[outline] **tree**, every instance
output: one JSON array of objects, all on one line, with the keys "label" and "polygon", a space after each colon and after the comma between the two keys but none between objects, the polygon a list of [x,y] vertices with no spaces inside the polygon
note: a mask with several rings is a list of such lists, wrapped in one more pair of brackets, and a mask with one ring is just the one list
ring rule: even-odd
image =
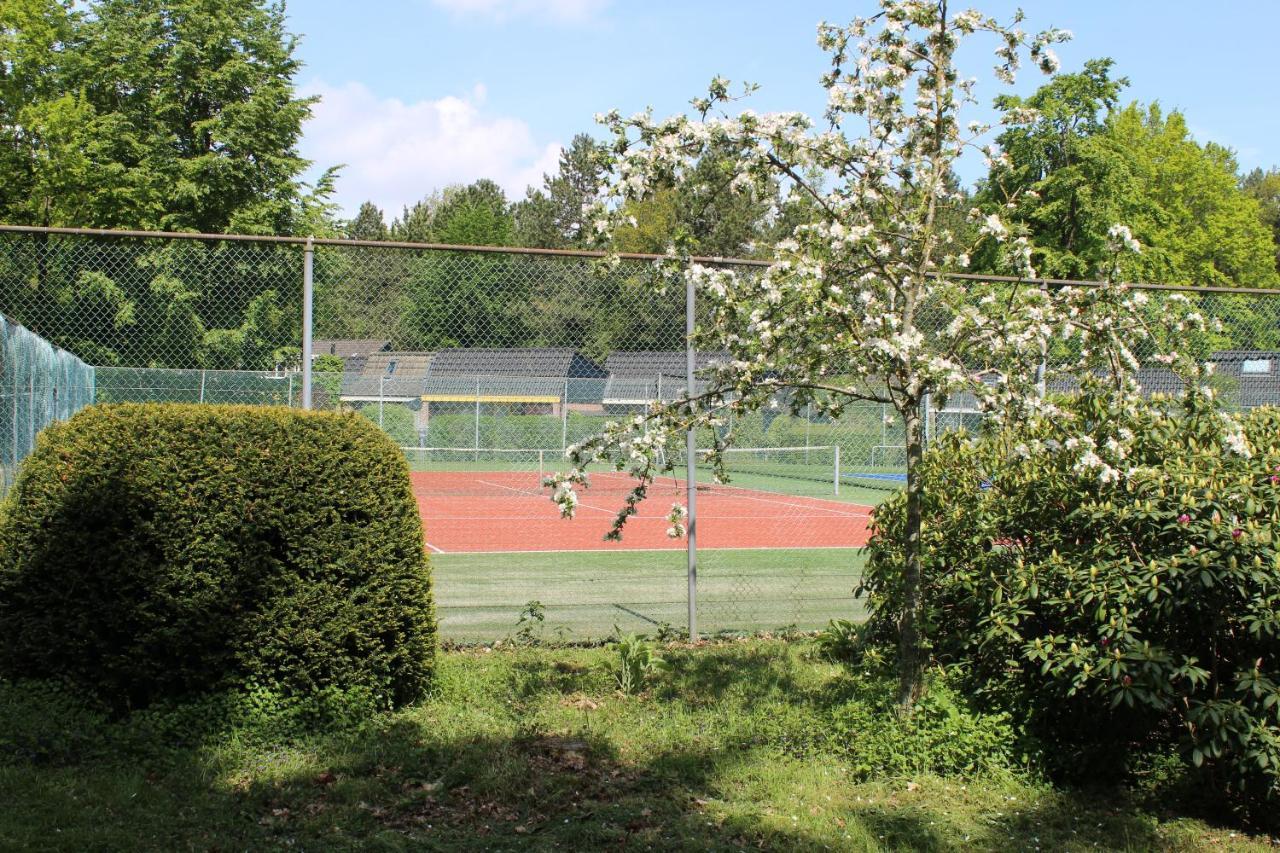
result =
[{"label": "tree", "polygon": [[1090,60],[1081,73],[1059,75],[1028,98],[1004,97],[997,101],[1008,120],[1034,119],[1004,131],[998,139],[1006,157],[994,160],[976,201],[987,212],[999,211],[1010,196],[1026,198],[1011,222],[1026,228],[1035,246],[1033,261],[1045,276],[1092,279],[1108,259],[1108,229],[1116,222],[1126,222],[1147,250],[1126,260],[1125,274],[1140,280],[1185,284],[1267,286],[1275,280],[1275,248],[1260,218],[1258,203],[1237,187],[1236,163],[1230,152],[1214,143],[1198,144],[1190,136],[1184,117],[1176,111],[1165,115],[1158,105],[1117,108],[1120,90],[1128,81],[1110,77],[1111,60]]},{"label": "tree", "polygon": [[299,177],[309,164],[297,154],[297,143],[314,99],[297,98],[292,81],[300,65],[293,55],[297,40],[286,32],[283,6],[254,0],[96,0],[85,8],[52,0],[12,0],[0,12],[0,147],[0,216],[8,221],[42,224],[215,232],[291,233],[312,206],[332,190],[331,175],[308,194]]},{"label": "tree", "polygon": [[1039,202],[1028,201],[1023,213],[1036,245],[1035,261],[1047,276],[1088,278],[1105,243],[1105,232],[1117,210],[1096,209],[1093,203],[1101,175],[1079,162],[1092,153],[1085,151],[1091,138],[1103,130],[1107,116],[1117,103],[1121,89],[1129,84],[1127,78],[1111,79],[1112,59],[1087,60],[1083,72],[1056,75],[1027,99],[1005,94],[996,99],[996,106],[1011,118],[1035,116],[1031,123],[1006,129],[997,140],[1011,164],[1003,170],[994,161],[990,178],[981,186],[976,201],[986,209],[996,210],[1012,194],[1033,190],[1040,195]]},{"label": "tree", "polygon": [[[727,81],[717,77],[705,98],[695,100],[696,116],[624,118],[615,111],[604,118],[612,134],[610,181],[596,210],[602,232],[626,220],[629,204],[642,202],[667,186],[710,192],[700,160],[710,152],[732,162],[730,191],[765,200],[776,181],[785,185],[784,199],[813,198],[818,220],[797,225],[773,250],[768,269],[758,272],[690,264],[691,239],[677,231],[672,253],[662,265],[665,288],[693,283],[707,317],[694,342],[705,351],[728,350],[703,392],[649,410],[568,450],[573,467],[546,480],[564,514],[573,514],[589,463],[606,459],[636,478],[610,534],[617,537],[669,457],[657,451],[686,430],[725,426],[727,420],[786,400],[795,410],[808,406],[836,418],[850,402],[873,401],[893,407],[905,427],[907,467],[901,584],[905,603],[898,622],[900,706],[908,710],[920,694],[925,653],[921,625],[924,591],[921,584],[923,401],[967,390],[1003,417],[1053,410],[1036,392],[1035,371],[1056,336],[1088,333],[1091,342],[1061,369],[1104,372],[1121,393],[1133,393],[1127,370],[1136,360],[1128,344],[1146,334],[1130,293],[1122,286],[1052,293],[1032,288],[1006,288],[954,279],[946,271],[966,268],[971,246],[961,245],[944,212],[957,201],[952,167],[961,152],[989,129],[978,124],[961,131],[960,114],[973,101],[971,84],[953,62],[962,41],[979,32],[995,37],[998,76],[1008,83],[1028,51],[1046,73],[1057,69],[1049,45],[1067,36],[1053,29],[1032,37],[1015,28],[970,11],[952,15],[945,0],[885,0],[880,13],[842,28],[822,24],[818,39],[833,61],[823,81],[829,103],[822,131],[802,114],[713,113],[731,101]],[[1003,256],[1013,270],[1029,275],[1032,246],[994,214],[982,219],[979,238],[1004,243]],[[1114,253],[1137,245],[1126,228],[1116,226],[1111,232]],[[721,432],[708,454],[723,478],[720,454],[734,435]],[[683,535],[684,508],[674,506],[670,534]],[[808,177],[825,174],[833,186],[821,191]],[[1000,382],[981,382],[978,367],[996,375]],[[1081,456],[1086,471],[1098,456]]]},{"label": "tree", "polygon": [[583,207],[592,201],[601,175],[598,145],[588,134],[576,134],[567,149],[562,150],[556,175],[543,174],[543,189],[529,189],[526,198],[515,204],[512,211],[515,222],[515,242],[522,246],[541,248],[572,248],[586,246],[591,241],[583,222]]},{"label": "tree", "polygon": [[1275,246],[1275,255],[1277,270],[1280,271],[1280,169],[1274,168],[1264,173],[1262,169],[1258,168],[1250,172],[1241,182],[1242,189],[1258,202],[1263,223],[1271,229],[1273,242]]},{"label": "tree", "polygon": [[388,239],[390,232],[383,213],[372,201],[366,201],[360,207],[356,217],[346,224],[343,235],[350,239],[370,241],[382,241]]},{"label": "tree", "polygon": [[506,197],[502,189],[491,180],[481,179],[469,185],[447,189],[441,203],[434,213],[431,224],[432,242],[455,245],[506,246],[511,244],[513,223]]}]

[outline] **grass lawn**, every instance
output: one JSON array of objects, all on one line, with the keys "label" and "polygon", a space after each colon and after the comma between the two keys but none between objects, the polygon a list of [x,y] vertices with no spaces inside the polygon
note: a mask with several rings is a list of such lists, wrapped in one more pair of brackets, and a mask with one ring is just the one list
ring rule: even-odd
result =
[{"label": "grass lawn", "polygon": [[814,659],[809,643],[753,640],[662,650],[673,667],[640,696],[626,697],[613,691],[608,649],[474,649],[441,655],[437,695],[417,705],[322,733],[283,741],[249,725],[201,734],[156,714],[113,725],[20,685],[0,685],[0,849],[80,850],[692,850],[1129,850],[1270,849],[1268,841],[1202,821],[1157,788],[1085,791],[1058,790],[1024,769],[1012,744],[998,739],[1005,723],[939,700],[907,725],[885,710],[892,682]]},{"label": "grass lawn", "polygon": [[[511,634],[521,610],[534,599],[546,606],[546,637],[585,640],[608,636],[616,625],[624,631],[655,634],[664,623],[683,629],[687,622],[686,553],[680,549],[667,551],[432,554],[431,558],[442,636],[457,642],[491,642]],[[862,604],[852,596],[865,558],[860,549],[730,550],[700,550],[698,581],[701,632],[774,630],[793,625],[806,630],[822,627],[832,618],[862,619]]]}]

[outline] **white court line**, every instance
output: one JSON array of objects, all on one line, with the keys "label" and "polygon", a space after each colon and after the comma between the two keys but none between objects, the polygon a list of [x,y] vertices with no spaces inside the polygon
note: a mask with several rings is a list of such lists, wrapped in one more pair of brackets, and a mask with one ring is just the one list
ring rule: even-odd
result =
[{"label": "white court line", "polygon": [[[614,548],[568,549],[539,549],[482,551],[458,550],[447,552],[447,556],[474,555],[491,555],[562,553],[566,554],[581,553],[666,553],[681,554],[686,551],[686,544],[665,548],[632,548],[621,546]],[[817,551],[831,550],[856,551],[867,547],[850,545],[814,546],[759,546],[737,547],[733,546],[713,547],[706,547],[698,545],[699,553],[706,551]]]},{"label": "white court line", "polygon": [[[531,492],[521,489],[485,480],[477,480],[478,483],[515,492],[520,495],[526,497],[543,497],[537,493]],[[616,511],[609,510],[587,504],[579,501],[578,507],[606,513],[612,515],[616,515]],[[545,497],[550,502],[549,495]],[[486,519],[491,516],[485,516]]]},{"label": "white court line", "polygon": [[438,554],[442,554],[446,553],[444,550],[436,546],[429,542],[425,542],[426,546],[434,552]]},{"label": "white court line", "polygon": [[[851,508],[866,509],[868,513],[854,513],[838,511],[834,509],[828,510],[836,516],[857,517],[869,517],[869,512],[875,508],[867,505],[838,501],[830,499],[802,496],[795,496],[807,502],[818,502],[835,504],[842,508]],[[810,503],[802,504],[793,502],[761,497],[751,494],[734,495],[734,497],[787,506],[815,509],[826,509],[822,507],[813,507]],[[727,484],[708,484],[711,488],[719,490],[734,490],[742,492],[760,492],[761,490],[735,486]]]},{"label": "white court line", "polygon": [[[797,520],[829,520],[845,518],[850,519],[869,519],[871,514],[844,514],[840,515],[795,513],[783,516],[779,515],[768,516],[754,515],[730,515],[708,514],[700,509],[699,520],[708,521],[724,521],[789,522]],[[448,515],[428,513],[425,518],[434,521],[472,521],[495,520],[495,515]],[[500,521],[548,521],[547,515],[525,516],[501,515]],[[638,514],[630,516],[631,521],[650,520],[667,520],[667,515],[655,515]],[[616,515],[616,510],[607,510],[579,503],[579,506],[610,513]]]},{"label": "white court line", "polygon": [[[811,516],[815,518],[844,517],[849,518],[869,518],[873,506],[844,502],[821,498],[800,496],[804,503],[762,497],[752,494],[740,494],[735,497],[766,503],[804,509],[814,509],[830,513],[830,515]],[[514,492],[521,496],[536,497],[537,493],[514,487],[485,480],[476,480],[481,484]],[[587,509],[616,516],[617,511],[591,505],[580,500],[578,506]],[[714,488],[735,490],[741,492],[758,492],[759,490],[722,484],[716,484]],[[628,479],[635,479],[618,472],[599,472],[594,476],[603,476],[614,475]],[[813,506],[811,502],[836,504],[841,510]],[[702,516],[707,519],[722,518],[735,518],[726,516]],[[866,512],[848,512],[845,508],[866,510]]]}]

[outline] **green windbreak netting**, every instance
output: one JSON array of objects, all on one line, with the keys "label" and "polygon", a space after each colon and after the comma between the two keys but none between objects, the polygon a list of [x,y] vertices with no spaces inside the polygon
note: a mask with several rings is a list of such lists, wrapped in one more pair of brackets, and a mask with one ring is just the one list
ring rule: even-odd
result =
[{"label": "green windbreak netting", "polygon": [[13,482],[20,464],[34,447],[36,436],[42,428],[54,421],[65,419],[95,400],[95,370],[72,354],[56,347],[27,329],[0,315],[0,334],[4,340],[0,368],[0,490],[7,492]]}]

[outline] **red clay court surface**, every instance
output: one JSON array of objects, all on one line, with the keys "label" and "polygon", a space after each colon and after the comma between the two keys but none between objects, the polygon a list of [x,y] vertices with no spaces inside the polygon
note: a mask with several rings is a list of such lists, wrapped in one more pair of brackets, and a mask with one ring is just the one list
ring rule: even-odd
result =
[{"label": "red clay court surface", "polygon": [[[686,541],[668,538],[666,515],[674,501],[684,503],[684,486],[670,480],[654,486],[624,530],[621,543],[603,540],[632,480],[621,474],[593,474],[590,489],[580,490],[577,517],[563,520],[545,489],[538,488],[536,473],[506,472],[412,472],[411,478],[426,533],[427,547],[435,553],[469,552],[683,550]],[[720,486],[697,492],[698,547],[751,549],[860,547],[867,542],[871,507],[828,499],[795,496],[754,489]]]}]

